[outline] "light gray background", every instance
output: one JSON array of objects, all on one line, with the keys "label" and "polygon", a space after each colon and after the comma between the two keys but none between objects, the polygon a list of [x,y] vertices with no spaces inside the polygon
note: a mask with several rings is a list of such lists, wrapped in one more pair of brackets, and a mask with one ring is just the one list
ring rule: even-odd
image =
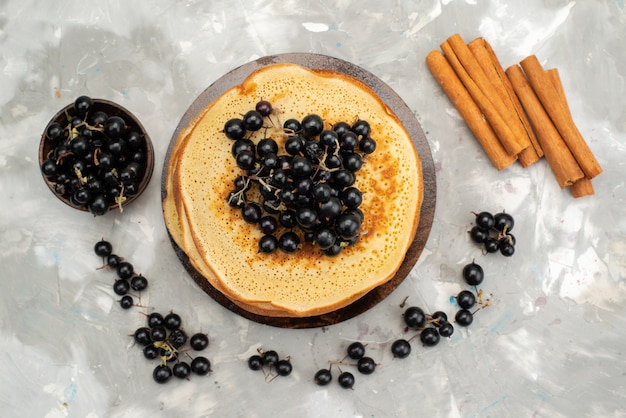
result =
[{"label": "light gray background", "polygon": [[[150,417],[154,416],[339,417],[437,416],[452,417],[625,417],[626,210],[624,206],[626,11],[623,0],[532,0],[521,2],[467,0],[417,1],[324,0],[312,1],[66,1],[0,0],[0,331],[0,415],[28,417]],[[362,66],[389,84],[411,107],[426,133],[437,169],[437,206],[431,234],[423,254],[407,280],[384,302],[357,318],[324,329],[284,330],[257,324],[229,313],[200,290],[180,264],[168,240],[160,205],[160,178],[166,151],[176,125],[192,101],[214,81],[233,68],[260,57],[285,52],[314,52],[334,56]],[[535,53],[547,68],[559,68],[576,123],[605,170],[595,181],[596,195],[575,201],[567,190],[560,190],[544,160],[525,170],[518,165],[496,172],[423,63],[426,54],[455,32],[469,40],[483,35],[493,46],[505,67]],[[40,135],[51,116],[81,93],[116,101],[136,113],[153,138],[156,158],[154,176],[145,194],[122,214],[112,213],[96,219],[67,207],[54,198],[42,181],[36,158]],[[152,367],[127,335],[145,321],[139,310],[121,311],[111,290],[112,273],[99,270],[92,246],[101,236],[111,240],[117,253],[129,259],[151,282],[141,302],[163,312],[173,309],[181,314],[187,330],[208,332],[212,342],[206,353],[214,365],[211,376],[157,385],[151,378]],[[431,312],[440,308],[453,315],[457,305],[451,297],[463,288],[460,269],[474,258],[486,269],[485,291],[493,294],[493,305],[477,314],[474,324],[431,350],[415,345],[410,359],[392,360],[390,342],[404,335],[399,304],[404,299]],[[517,253],[511,258],[481,255],[465,234],[472,222],[471,210],[505,210],[516,218]],[[342,390],[336,383],[321,389],[311,382],[316,370],[341,357],[352,340],[368,342],[367,353],[381,364],[373,376],[358,376],[354,391]],[[244,360],[260,346],[292,357],[294,374],[266,384],[262,375],[248,370]]]}]

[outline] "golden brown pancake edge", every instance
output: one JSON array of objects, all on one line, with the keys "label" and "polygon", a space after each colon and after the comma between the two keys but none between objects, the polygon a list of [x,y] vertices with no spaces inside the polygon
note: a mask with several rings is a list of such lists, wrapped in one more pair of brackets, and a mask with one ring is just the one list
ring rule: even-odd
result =
[{"label": "golden brown pancake edge", "polygon": [[[318,315],[336,310],[355,301],[368,291],[392,278],[402,262],[404,255],[414,236],[419,220],[419,210],[423,196],[421,181],[421,166],[419,158],[408,134],[391,110],[368,88],[358,81],[342,74],[326,71],[316,72],[289,64],[277,64],[252,73],[245,82],[225,93],[207,108],[202,117],[197,118],[194,124],[180,135],[171,157],[167,183],[167,195],[164,201],[165,217],[186,217],[184,224],[191,227],[186,231],[172,219],[166,220],[170,232],[193,262],[212,285],[240,307],[258,315],[299,317]],[[390,219],[376,219],[385,215],[391,218],[389,211],[393,204],[403,200],[394,197],[393,193],[403,193],[413,197],[407,199],[409,208],[400,211],[404,219],[395,220],[396,224],[401,224],[402,233],[396,250],[392,251],[393,259],[385,266],[384,273],[374,280],[365,281],[359,286],[351,286],[349,294],[344,294],[330,301],[325,300],[291,306],[283,300],[277,302],[270,298],[254,297],[232,286],[233,281],[221,280],[225,275],[222,267],[214,263],[215,253],[208,252],[207,239],[199,229],[197,215],[190,214],[186,204],[192,206],[191,213],[199,213],[192,199],[185,198],[185,187],[190,183],[190,178],[179,172],[179,160],[185,153],[185,146],[194,136],[198,137],[204,134],[196,131],[206,117],[212,117],[211,109],[222,99],[228,100],[230,96],[239,95],[249,97],[248,101],[241,101],[248,107],[261,98],[268,90],[259,93],[259,75],[276,70],[284,76],[284,71],[316,77],[325,82],[329,80],[340,80],[361,93],[365,92],[368,97],[376,103],[367,105],[376,109],[377,118],[385,120],[394,126],[393,132],[401,131],[401,140],[396,145],[392,140],[391,145],[399,146],[406,155],[401,158],[402,166],[412,168],[412,175],[402,177],[402,180],[412,180],[413,186],[397,179],[398,171],[394,164],[398,162],[392,155],[386,159],[377,155],[385,155],[385,141],[378,138],[379,147],[368,162],[379,164],[378,171],[370,171],[370,176],[356,173],[366,191],[377,195],[377,203],[369,202],[372,218],[369,228],[377,231],[366,231],[366,234],[381,234],[381,226]],[[225,209],[217,212],[221,220],[228,219],[225,223],[235,231],[249,230],[250,226],[237,219],[237,214],[225,205],[224,196],[225,188],[207,189],[219,196],[219,201]],[[279,254],[262,257],[274,259],[274,264],[269,264],[254,257],[248,257],[248,263],[263,263],[263,268],[255,270],[248,267],[243,269],[247,275],[262,272],[268,265],[275,268],[288,261],[289,256]],[[310,256],[309,262],[338,265],[347,264],[357,251],[348,252],[349,256],[340,256],[336,258]],[[363,263],[369,257],[373,261],[380,252],[381,238],[371,239],[377,246],[376,251],[367,252],[368,235],[362,242],[360,250],[366,252],[367,257],[361,257],[359,262]],[[276,105],[279,109],[285,104],[280,101],[288,93],[283,89],[274,95]],[[305,263],[301,254],[291,256],[291,264],[284,272],[288,274],[289,268],[293,268],[293,258],[297,257],[299,263]],[[381,198],[389,198],[389,185],[391,185],[391,203],[385,207],[385,201],[381,202]],[[355,281],[362,272],[358,270],[347,279]],[[225,160],[226,172],[232,174],[233,168]],[[224,157],[230,154],[229,144],[226,140]],[[319,268],[317,274],[329,273],[328,269]],[[208,136],[218,135],[218,129],[213,129]],[[342,115],[354,117],[354,113],[344,111]],[[334,111],[326,109],[325,120]],[[386,183],[386,187],[377,187],[378,182]],[[176,210],[173,211],[171,199],[175,201]],[[213,128],[224,124],[222,119],[217,125],[213,124]],[[347,266],[352,267],[363,265],[358,263]],[[258,238],[252,231],[253,241]],[[393,237],[397,238],[398,234],[395,230]],[[338,269],[329,269],[336,274]],[[283,119],[288,116],[284,112]],[[368,180],[373,184],[365,184]]]}]

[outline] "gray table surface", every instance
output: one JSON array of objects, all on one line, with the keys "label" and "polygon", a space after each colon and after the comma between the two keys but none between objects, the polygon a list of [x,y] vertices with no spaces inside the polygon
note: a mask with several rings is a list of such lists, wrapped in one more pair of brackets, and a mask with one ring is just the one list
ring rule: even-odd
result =
[{"label": "gray table surface", "polygon": [[[311,1],[104,1],[100,2],[0,0],[0,224],[0,343],[4,353],[0,366],[0,415],[27,417],[148,417],[152,416],[301,417],[397,417],[420,416],[467,417],[625,417],[626,214],[624,185],[625,127],[626,10],[623,0],[532,0],[521,2],[468,0],[416,1],[325,0]],[[359,317],[322,329],[288,330],[258,324],[232,314],[202,292],[181,265],[169,242],[160,207],[160,175],[173,131],[192,101],[221,75],[253,59],[285,52],[314,52],[347,60],[373,73],[394,89],[414,112],[426,134],[437,170],[437,203],[432,231],[419,261],[407,279],[386,300]],[[595,196],[577,199],[558,187],[544,159],[526,170],[517,164],[499,173],[492,168],[469,130],[426,68],[424,56],[455,32],[467,39],[486,37],[506,67],[534,53],[547,68],[559,68],[575,121],[605,171],[594,180]],[[133,111],[153,138],[156,159],[153,179],[144,194],[124,212],[97,218],[72,210],[55,199],[43,183],[36,160],[41,131],[53,114],[81,94],[112,100]],[[145,321],[140,309],[122,312],[111,289],[111,276],[98,268],[92,245],[104,236],[151,281],[142,302],[155,310],[180,312],[187,329],[208,332],[212,343],[205,353],[214,366],[210,376],[158,385],[151,378],[152,367],[128,335]],[[430,349],[414,344],[413,354],[405,360],[393,359],[388,346],[403,334],[399,304],[408,297],[408,304],[455,313],[454,295],[463,288],[460,270],[475,257],[487,273],[483,289],[492,295],[492,305],[476,314],[475,323]],[[481,254],[466,235],[474,210],[507,211],[516,217],[517,253],[511,258]],[[367,351],[380,365],[372,376],[357,375],[354,390],[343,390],[335,383],[321,389],[311,381],[316,370],[342,357],[346,346],[356,340],[368,343]],[[291,356],[295,372],[270,383],[247,368],[245,360],[260,347]]]}]

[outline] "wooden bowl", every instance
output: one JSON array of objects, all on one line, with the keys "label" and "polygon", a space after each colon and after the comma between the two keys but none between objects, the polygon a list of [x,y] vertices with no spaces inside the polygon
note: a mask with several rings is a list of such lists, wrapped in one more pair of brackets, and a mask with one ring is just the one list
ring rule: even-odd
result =
[{"label": "wooden bowl", "polygon": [[[137,131],[145,140],[142,145],[145,158],[141,164],[143,168],[140,172],[139,177],[136,181],[137,186],[134,193],[127,195],[120,201],[110,203],[108,210],[120,210],[137,199],[146,188],[151,178],[154,166],[154,152],[152,143],[148,134],[139,120],[128,110],[116,103],[102,99],[92,99],[94,105],[91,114],[101,110],[110,116],[118,116],[124,119],[126,126],[126,132]],[[46,126],[42,134],[39,149],[39,167],[43,164],[60,144],[61,140],[53,140],[47,137],[47,132],[50,125],[56,122],[65,128],[69,123],[69,119],[76,115],[73,102],[58,111]],[[65,204],[75,209],[88,212],[88,205],[79,204],[68,195],[59,194],[55,180],[48,177],[41,171],[44,181],[53,194]]]}]

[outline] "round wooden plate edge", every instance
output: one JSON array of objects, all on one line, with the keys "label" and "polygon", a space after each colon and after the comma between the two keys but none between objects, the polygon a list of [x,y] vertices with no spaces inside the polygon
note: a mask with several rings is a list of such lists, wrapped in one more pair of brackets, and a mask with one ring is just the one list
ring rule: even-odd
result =
[{"label": "round wooden plate edge", "polygon": [[374,90],[378,95],[394,112],[398,116],[409,133],[422,163],[424,193],[418,228],[414,238],[399,269],[391,280],[373,289],[353,303],[341,309],[322,315],[298,318],[282,317],[270,317],[253,314],[239,307],[212,286],[193,266],[185,253],[170,236],[170,240],[176,254],[186,270],[197,284],[216,301],[225,308],[249,320],[275,327],[297,329],[329,326],[355,317],[377,305],[396,289],[409,274],[419,258],[427,241],[433,223],[436,200],[436,180],[435,169],[429,144],[420,124],[406,104],[388,85],[368,71],[356,65],[340,59],[320,54],[304,53],[288,53],[264,57],[236,68],[221,77],[213,83],[198,96],[186,111],[174,132],[164,161],[161,183],[161,197],[165,200],[168,162],[175,143],[180,133],[204,107],[231,87],[241,83],[253,70],[277,63],[293,63],[313,69],[327,69],[344,73],[360,80]]}]

